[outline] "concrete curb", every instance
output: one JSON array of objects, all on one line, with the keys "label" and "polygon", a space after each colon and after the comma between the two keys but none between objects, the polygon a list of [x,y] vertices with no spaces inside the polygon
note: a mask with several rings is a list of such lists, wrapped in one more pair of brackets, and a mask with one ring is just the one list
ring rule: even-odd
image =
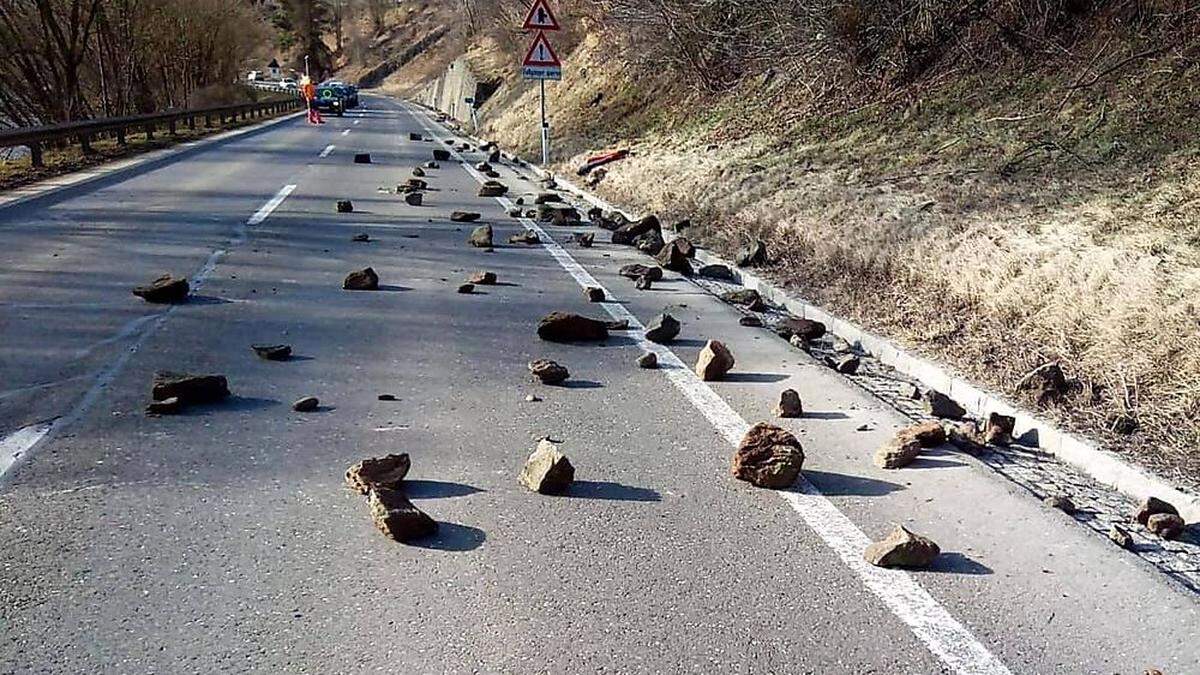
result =
[{"label": "concrete curb", "polygon": [[[755,289],[768,301],[784,307],[795,316],[823,322],[829,331],[899,372],[917,380],[926,386],[949,396],[965,408],[970,415],[984,420],[992,412],[1013,416],[1016,421],[1014,437],[1036,437],[1039,449],[1078,469],[1095,480],[1137,500],[1152,496],[1171,502],[1188,523],[1200,522],[1200,496],[1185,492],[1145,469],[1135,466],[1092,442],[1061,430],[1031,413],[1016,407],[999,395],[988,392],[956,375],[947,368],[907,352],[889,341],[800,298],[708,251],[697,248],[696,259],[704,264],[723,264],[733,270],[735,279],[745,287]],[[618,211],[633,221],[639,217],[589,193],[571,182],[531,164],[526,164],[534,173],[543,178],[553,176],[559,186],[593,206],[612,211]],[[459,135],[482,145],[483,140],[455,131]]]},{"label": "concrete curb", "polygon": [[81,186],[149,163],[161,161],[183,153],[197,150],[209,145],[267,128],[305,114],[304,110],[266,120],[259,123],[222,132],[210,136],[95,166],[91,168],[54,177],[17,188],[0,198],[0,209],[14,206],[47,196],[69,188]]}]

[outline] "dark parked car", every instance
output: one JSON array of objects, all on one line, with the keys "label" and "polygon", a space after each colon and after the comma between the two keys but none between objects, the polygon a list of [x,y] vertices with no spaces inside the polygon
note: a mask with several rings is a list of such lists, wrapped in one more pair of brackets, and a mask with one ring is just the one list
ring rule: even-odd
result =
[{"label": "dark parked car", "polygon": [[358,87],[341,81],[328,81],[319,86],[333,88],[339,91],[346,109],[350,109],[358,107],[359,103]]},{"label": "dark parked car", "polygon": [[338,116],[342,116],[346,108],[346,98],[344,90],[340,87],[327,84],[322,84],[316,87],[314,105],[318,111],[331,113]]}]

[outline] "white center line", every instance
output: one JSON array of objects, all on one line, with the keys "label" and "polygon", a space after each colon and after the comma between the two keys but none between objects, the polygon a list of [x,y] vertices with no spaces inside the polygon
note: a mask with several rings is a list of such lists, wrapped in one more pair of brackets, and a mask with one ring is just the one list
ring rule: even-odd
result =
[{"label": "white center line", "polygon": [[254,214],[246,221],[246,225],[258,225],[267,219],[276,208],[281,205],[286,198],[296,189],[297,185],[291,184],[283,187],[265,204]]},{"label": "white center line", "polygon": [[353,125],[357,125],[362,121],[357,119],[355,121],[354,119]]},{"label": "white center line", "polygon": [[344,136],[347,135],[350,133],[351,129],[346,129],[341,132],[342,133],[340,134]]},{"label": "white center line", "polygon": [[319,157],[322,158],[328,157],[331,152],[335,149],[335,145],[331,144],[326,146],[323,151],[319,155]]},{"label": "white center line", "polygon": [[[955,672],[970,675],[1011,675],[1007,667],[905,571],[875,567],[864,560],[863,551],[871,540],[812,484],[801,476],[792,490],[776,491],[885,605],[940,659]],[[644,325],[621,304],[609,301],[601,305],[615,320],[628,320],[632,336],[643,350],[656,352],[661,369],[668,378],[735,448],[750,425],[671,351],[644,338]],[[536,222],[521,217],[522,224],[538,233],[544,247],[581,287],[604,287]],[[461,166],[480,184],[487,179],[467,163],[458,152],[450,148],[452,155],[463,162]],[[424,115],[409,110],[427,132],[434,133]],[[507,210],[514,206],[507,197],[496,197],[497,201]]]},{"label": "white center line", "polygon": [[4,475],[22,455],[35,445],[50,431],[52,424],[43,422],[25,427],[16,431],[0,440],[0,476]]}]

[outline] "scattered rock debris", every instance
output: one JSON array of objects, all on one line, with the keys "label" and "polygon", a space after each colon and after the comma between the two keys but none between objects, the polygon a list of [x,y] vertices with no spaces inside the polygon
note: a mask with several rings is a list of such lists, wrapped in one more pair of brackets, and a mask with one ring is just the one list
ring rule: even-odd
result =
[{"label": "scattered rock debris", "polygon": [[352,490],[365,496],[373,489],[380,488],[399,489],[402,481],[406,476],[411,467],[411,460],[407,453],[391,454],[384,457],[364,459],[348,468],[345,474],[345,483]]},{"label": "scattered rock debris", "polygon": [[753,267],[767,262],[767,253],[766,244],[761,240],[756,239],[751,242],[741,249],[735,258],[735,262],[738,267]]},{"label": "scattered rock debris", "polygon": [[651,276],[644,276],[638,277],[635,283],[635,289],[646,291],[651,290],[653,286],[653,282]]},{"label": "scattered rock debris", "polygon": [[1158,498],[1151,496],[1143,500],[1139,505],[1133,516],[1134,520],[1143,525],[1147,525],[1150,517],[1157,514],[1170,514],[1178,516],[1180,512],[1171,504]]},{"label": "scattered rock debris", "polygon": [[281,361],[288,360],[292,354],[292,349],[291,345],[283,344],[265,345],[267,344],[255,344],[250,346],[259,358],[272,361]]},{"label": "scattered rock debris", "polygon": [[494,272],[489,271],[480,271],[473,274],[468,278],[467,282],[477,285],[495,285],[499,279]]},{"label": "scattered rock debris", "polygon": [[753,289],[735,289],[721,294],[720,298],[724,301],[731,304],[742,306],[751,311],[760,312],[767,309],[766,304],[761,297],[758,291]]},{"label": "scattered rock debris", "polygon": [[343,290],[362,291],[371,291],[378,290],[379,284],[379,277],[370,266],[361,270],[354,271],[348,274],[344,280],[343,285]]},{"label": "scattered rock debris", "polygon": [[542,439],[527,459],[519,476],[519,482],[530,490],[543,494],[561,494],[567,491],[574,479],[574,467],[566,456],[548,439]]},{"label": "scattered rock debris", "polygon": [[584,233],[575,233],[573,237],[573,241],[583,248],[591,248],[594,243],[594,233],[588,232]]},{"label": "scattered rock debris", "polygon": [[147,302],[157,304],[171,304],[185,302],[190,292],[190,287],[186,278],[176,277],[166,274],[159,277],[147,285],[134,287],[131,292],[136,296],[141,298]]},{"label": "scattered rock debris", "polygon": [[946,442],[947,438],[946,430],[941,423],[934,421],[927,421],[905,427],[896,433],[897,438],[916,440],[922,447],[929,448],[936,447]]},{"label": "scattered rock debris", "polygon": [[410,192],[405,195],[404,200],[407,205],[414,206],[423,206],[423,193],[419,192]]},{"label": "scattered rock debris", "polygon": [[1064,495],[1052,495],[1047,497],[1042,501],[1047,507],[1059,510],[1069,515],[1075,513],[1076,507],[1073,501],[1068,497]]},{"label": "scattered rock debris", "polygon": [[436,149],[432,151],[433,160],[436,162],[450,161],[451,157],[451,154],[449,150],[441,149]]},{"label": "scattered rock debris", "polygon": [[377,400],[382,401],[396,401],[400,400],[393,394],[390,394],[384,393],[386,394],[380,394],[377,396]]},{"label": "scattered rock debris", "polygon": [[354,209],[353,204],[350,200],[340,200],[336,202],[336,213],[352,213]]},{"label": "scattered rock debris", "polygon": [[1015,417],[992,412],[989,416],[984,428],[983,437],[983,441],[987,444],[1006,446],[1012,442],[1012,437],[1015,427]]},{"label": "scattered rock debris", "polygon": [[689,276],[693,275],[693,268],[689,259],[694,253],[694,246],[685,238],[679,237],[661,248],[657,256],[657,260],[663,268]]},{"label": "scattered rock debris", "polygon": [[962,419],[966,414],[965,409],[948,396],[934,390],[929,390],[924,399],[924,410],[933,416],[941,418],[956,420]]},{"label": "scattered rock debris", "polygon": [[734,276],[732,271],[729,267],[719,264],[711,264],[700,267],[697,273],[699,276],[710,279],[732,282],[734,281]]},{"label": "scattered rock debris", "polygon": [[569,372],[566,367],[552,360],[546,359],[538,359],[528,363],[528,368],[532,375],[543,384],[550,385],[555,385],[560,384],[569,378]]},{"label": "scattered rock debris", "polygon": [[483,216],[479,213],[475,212],[455,211],[451,213],[449,218],[451,222],[460,222],[464,223],[477,221]]},{"label": "scattered rock debris", "polygon": [[583,293],[589,302],[604,302],[606,299],[605,291],[601,288],[597,287],[587,287]]},{"label": "scattered rock debris", "polygon": [[436,521],[413,505],[403,493],[398,490],[380,487],[371,491],[368,496],[368,504],[374,524],[380,532],[396,541],[405,543],[432,535],[437,531],[438,525]]},{"label": "scattered rock debris", "polygon": [[681,330],[681,323],[671,315],[669,313],[663,312],[656,317],[648,327],[645,333],[646,339],[659,344],[668,344],[674,340],[679,334]]},{"label": "scattered rock debris", "polygon": [[835,370],[839,373],[847,375],[852,375],[856,374],[861,364],[861,360],[855,355],[850,354],[833,357],[827,357],[827,363]]},{"label": "scattered rock debris", "polygon": [[789,340],[794,337],[798,337],[806,342],[818,339],[826,335],[827,331],[826,325],[818,321],[790,316],[781,320],[776,326],[775,330],[780,337]]},{"label": "scattered rock debris", "polygon": [[356,153],[354,156],[354,163],[359,164],[367,164],[371,163],[371,157],[370,153]]},{"label": "scattered rock debris", "polygon": [[1133,540],[1131,535],[1124,529],[1117,525],[1112,525],[1107,533],[1108,538],[1115,544],[1120,547],[1127,550],[1132,549],[1133,545]]},{"label": "scattered rock debris", "polygon": [[511,244],[515,244],[536,245],[541,243],[540,237],[535,231],[527,229],[521,233],[510,236],[508,242]]},{"label": "scattered rock debris", "polygon": [[922,444],[912,437],[898,436],[889,440],[876,451],[873,460],[877,467],[890,470],[903,468],[916,460],[922,449]]},{"label": "scattered rock debris", "polygon": [[421,167],[417,167],[412,170],[412,177],[422,178],[426,176],[425,170]]},{"label": "scattered rock debris", "polygon": [[805,457],[801,444],[791,433],[779,427],[765,423],[757,423],[745,434],[733,456],[732,471],[735,478],[749,482],[758,487],[777,489],[790,487],[800,475]]},{"label": "scattered rock debris", "polygon": [[370,242],[370,238],[369,234],[365,233],[360,233],[352,236],[352,241],[358,243],[365,243]]},{"label": "scattered rock debris", "polygon": [[489,225],[483,225],[474,229],[468,239],[468,243],[472,246],[478,248],[492,248],[493,244],[493,228]]},{"label": "scattered rock debris", "polygon": [[803,416],[803,408],[801,399],[797,391],[789,388],[782,391],[779,400],[774,409],[774,413],[777,417],[784,418],[797,418]]},{"label": "scattered rock debris", "polygon": [[311,412],[316,411],[319,407],[319,399],[314,396],[306,396],[295,401],[292,405],[292,409],[297,412]]},{"label": "scattered rock debris", "polygon": [[646,352],[639,357],[636,362],[638,367],[644,369],[657,369],[658,365],[658,358],[656,353],[652,352]]},{"label": "scattered rock debris", "polygon": [[462,283],[457,288],[457,293],[462,294],[470,294],[474,293],[475,285],[471,283]]},{"label": "scattered rock debris", "polygon": [[739,325],[746,327],[761,327],[764,325],[762,319],[757,316],[751,315],[741,316],[739,320]]},{"label": "scattered rock debris", "polygon": [[709,340],[699,354],[695,368],[696,374],[704,381],[720,380],[735,366],[735,359],[726,346],[719,341]]},{"label": "scattered rock debris", "polygon": [[225,399],[230,396],[227,379],[220,375],[198,375],[160,371],[154,374],[152,386],[152,399],[159,402],[174,398],[178,399],[180,406],[214,403]]},{"label": "scattered rock debris", "polygon": [[552,312],[544,317],[540,322],[536,333],[541,339],[553,342],[595,341],[607,339],[609,330],[607,322],[594,319],[567,312]]},{"label": "scattered rock debris", "polygon": [[489,180],[481,185],[478,195],[480,197],[501,197],[508,193],[508,187],[500,182]]},{"label": "scattered rock debris", "polygon": [[898,524],[885,540],[869,544],[864,553],[864,557],[870,564],[881,567],[925,568],[932,564],[940,552],[940,547],[930,539],[914,533]]},{"label": "scattered rock debris", "polygon": [[1159,536],[1164,539],[1175,539],[1184,531],[1186,524],[1182,517],[1176,514],[1164,513],[1157,513],[1149,516],[1146,525],[1148,530],[1152,533]]}]

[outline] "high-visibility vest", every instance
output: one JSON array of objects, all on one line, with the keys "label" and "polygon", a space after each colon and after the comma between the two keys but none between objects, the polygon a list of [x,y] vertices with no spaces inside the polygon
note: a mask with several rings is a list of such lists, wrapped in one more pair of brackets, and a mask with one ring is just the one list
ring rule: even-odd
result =
[{"label": "high-visibility vest", "polygon": [[302,94],[305,99],[310,101],[314,99],[316,90],[314,85],[310,82],[305,84],[301,88]]}]

